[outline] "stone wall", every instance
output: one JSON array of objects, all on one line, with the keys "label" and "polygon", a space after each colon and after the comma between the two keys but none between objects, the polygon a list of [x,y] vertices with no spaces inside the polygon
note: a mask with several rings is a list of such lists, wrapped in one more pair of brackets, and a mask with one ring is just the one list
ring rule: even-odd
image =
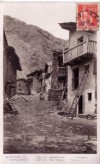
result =
[{"label": "stone wall", "polygon": [[52,64],[52,68],[51,81],[51,88],[56,89],[58,88],[58,73],[59,69],[58,65],[57,56],[55,55],[53,55]]},{"label": "stone wall", "polygon": [[23,79],[19,79],[18,81],[17,79],[17,86],[16,93],[19,94],[28,95],[29,93],[27,85],[27,81]]},{"label": "stone wall", "polygon": [[50,101],[58,101],[60,98],[63,91],[63,89],[55,89],[51,88],[53,89],[49,89],[49,93],[48,96],[49,94],[48,99]]},{"label": "stone wall", "polygon": [[41,90],[41,82],[38,78],[37,80],[37,77],[33,76],[33,79],[31,83],[30,81],[29,87],[32,95],[33,94],[35,93],[33,92],[40,92]]},{"label": "stone wall", "polygon": [[3,70],[4,68],[3,75],[3,79],[4,85],[3,83],[4,92],[8,97],[9,98],[10,98],[16,94],[16,71],[13,64],[10,60],[11,60],[9,57],[8,53],[5,46],[4,45],[3,58]]},{"label": "stone wall", "polygon": [[52,67],[51,82],[51,89],[49,89],[48,95],[48,99],[51,101],[58,101],[59,100],[59,96],[61,96],[62,92],[64,89],[64,83],[66,86],[67,80],[67,65],[66,68],[66,76],[64,77],[59,77],[58,79],[59,70],[58,57],[62,55],[62,54],[58,52],[57,54],[57,52],[53,54],[52,63]]}]

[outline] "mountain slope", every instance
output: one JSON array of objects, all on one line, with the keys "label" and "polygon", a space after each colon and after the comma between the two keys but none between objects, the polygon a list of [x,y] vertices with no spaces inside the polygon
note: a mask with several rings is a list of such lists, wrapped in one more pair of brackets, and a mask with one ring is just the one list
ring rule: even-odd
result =
[{"label": "mountain slope", "polygon": [[45,31],[38,27],[33,25],[27,25],[26,23],[19,20],[15,18],[13,18],[9,16],[4,16],[4,27],[6,35],[8,42],[9,45],[14,47],[20,59],[20,61],[22,68],[23,71],[22,72],[18,72],[18,77],[25,77],[26,75],[27,74],[33,71],[44,67],[44,64],[49,61],[52,60],[52,51],[57,50],[61,50],[61,51],[67,47],[67,41],[55,37],[51,34],[46,31]]}]

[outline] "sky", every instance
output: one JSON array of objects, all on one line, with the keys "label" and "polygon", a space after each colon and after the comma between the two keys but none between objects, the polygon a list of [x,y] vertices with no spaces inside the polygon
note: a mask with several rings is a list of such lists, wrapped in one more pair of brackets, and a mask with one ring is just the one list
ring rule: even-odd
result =
[{"label": "sky", "polygon": [[27,23],[28,24],[30,24],[38,26],[43,29],[49,32],[55,36],[59,38],[66,39],[68,39],[69,33],[68,31],[61,28],[58,23],[73,21],[75,22],[76,20],[76,5],[75,3],[57,2],[38,2],[24,3],[26,2],[9,3],[5,2],[7,3],[3,3],[3,13],[4,15],[8,15],[14,18],[16,18]]}]

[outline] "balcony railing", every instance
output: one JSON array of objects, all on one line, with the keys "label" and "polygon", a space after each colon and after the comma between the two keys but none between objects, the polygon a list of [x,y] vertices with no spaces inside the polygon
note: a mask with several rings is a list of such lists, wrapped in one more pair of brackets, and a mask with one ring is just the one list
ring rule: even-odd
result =
[{"label": "balcony railing", "polygon": [[59,71],[58,76],[60,77],[61,76],[65,76],[66,74],[66,68],[64,67],[59,67]]},{"label": "balcony railing", "polygon": [[85,55],[90,54],[91,55],[92,54],[96,54],[96,41],[88,40],[90,41],[85,41],[79,44],[74,47],[71,48],[66,51],[64,51],[64,63],[68,63],[72,61],[73,61],[73,60]]}]

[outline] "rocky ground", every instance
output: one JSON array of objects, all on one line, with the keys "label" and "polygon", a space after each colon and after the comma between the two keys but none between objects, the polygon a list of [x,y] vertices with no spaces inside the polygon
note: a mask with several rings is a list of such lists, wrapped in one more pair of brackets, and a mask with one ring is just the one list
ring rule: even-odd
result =
[{"label": "rocky ground", "polygon": [[14,116],[12,115],[7,115],[7,113],[4,117],[4,153],[62,153],[66,154],[71,153],[96,153],[96,120],[88,120],[84,118],[79,118],[77,119],[75,118],[72,120],[62,116],[58,115],[57,112],[55,103],[46,101],[40,101],[38,95],[34,95],[36,96],[26,96],[27,101],[22,97],[18,99],[17,98],[14,102],[15,107],[17,108],[18,114]]}]

